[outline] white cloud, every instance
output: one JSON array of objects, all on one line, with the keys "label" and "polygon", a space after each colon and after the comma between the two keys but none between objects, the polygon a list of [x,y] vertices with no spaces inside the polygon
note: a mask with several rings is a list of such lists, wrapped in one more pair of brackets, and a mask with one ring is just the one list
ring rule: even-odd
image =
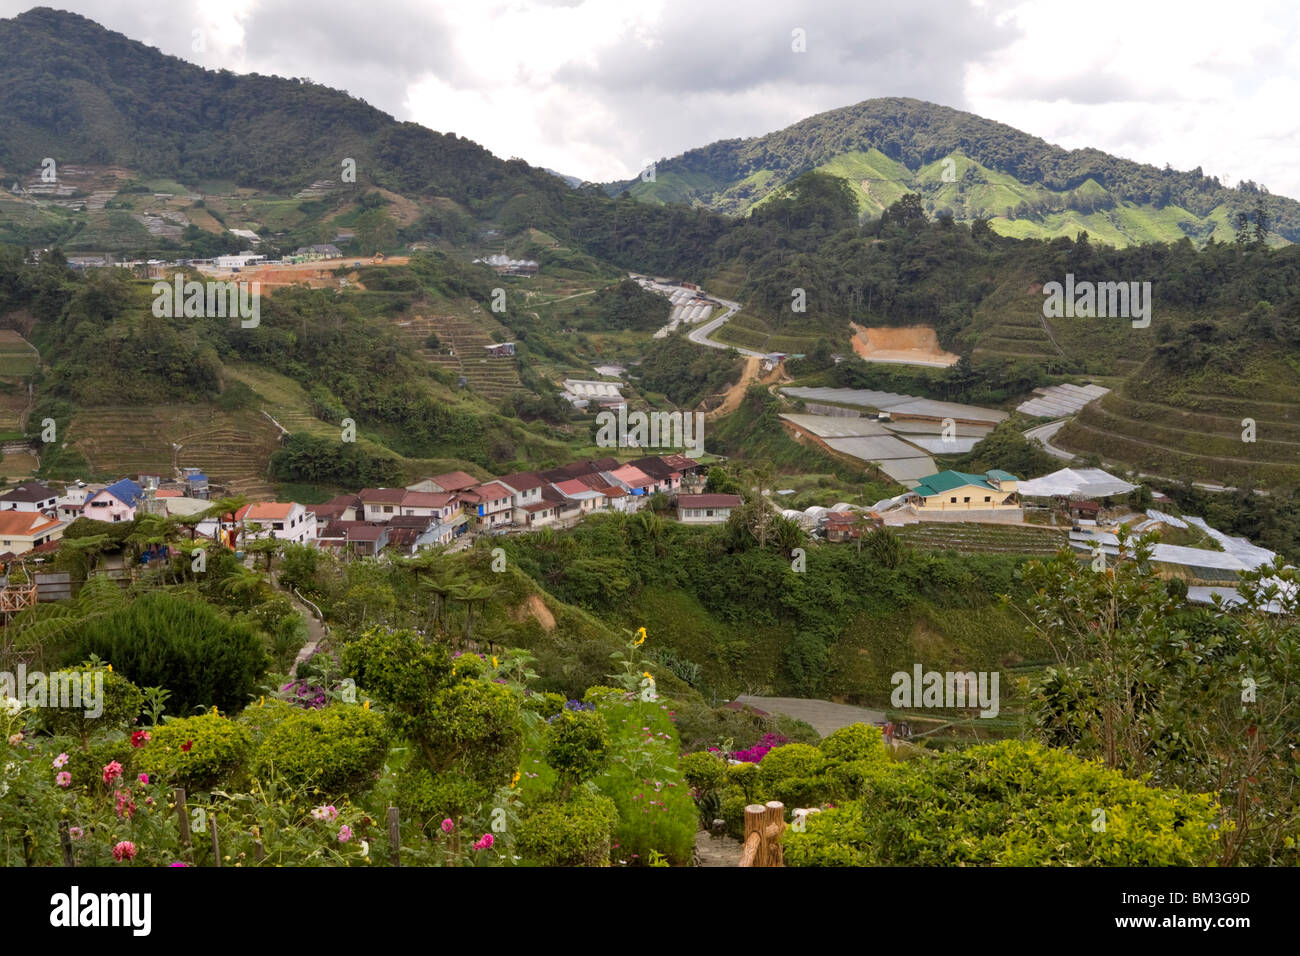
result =
[{"label": "white cloud", "polygon": [[[148,6],[121,0],[72,0],[76,12],[205,67],[304,77],[346,90],[399,117],[469,137],[495,152],[598,181],[633,176],[645,158],[668,156],[721,139],[767,133],[813,114],[884,94],[928,99],[995,119],[1067,147],[1090,146],[1140,161],[1264,183],[1274,191],[1300,197],[1300,142],[1294,105],[1300,97],[1300,11],[1288,0],[1185,0],[1177,5],[1091,0],[1085,7],[1056,0],[914,0],[905,6],[883,0],[806,0],[794,5],[753,0],[356,0],[189,0]],[[0,16],[12,16],[30,5],[24,0],[0,0]],[[807,31],[807,53],[790,50],[791,29]],[[194,29],[202,30],[206,50],[191,49]]]}]

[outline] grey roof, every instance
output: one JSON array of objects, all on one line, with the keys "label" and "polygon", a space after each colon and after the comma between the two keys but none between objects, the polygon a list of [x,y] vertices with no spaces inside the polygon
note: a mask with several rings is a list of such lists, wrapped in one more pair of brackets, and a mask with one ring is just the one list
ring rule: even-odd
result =
[{"label": "grey roof", "polygon": [[1021,482],[1018,489],[1022,496],[1035,497],[1053,497],[1060,496],[1072,498],[1091,499],[1128,493],[1138,487],[1099,468],[1066,468],[1038,478]]},{"label": "grey roof", "polygon": [[842,438],[872,436],[890,436],[890,431],[881,424],[867,418],[858,418],[788,413],[782,413],[780,417],[821,438]]},{"label": "grey roof", "polygon": [[930,461],[928,457],[921,454],[915,447],[889,435],[882,436],[859,436],[839,438],[835,437],[825,439],[827,445],[837,451],[868,461],[879,461],[914,458]]}]

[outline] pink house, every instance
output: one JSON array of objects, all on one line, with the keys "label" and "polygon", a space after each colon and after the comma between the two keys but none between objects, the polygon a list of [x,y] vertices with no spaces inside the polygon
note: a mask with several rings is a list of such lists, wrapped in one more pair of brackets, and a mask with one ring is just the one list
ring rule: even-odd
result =
[{"label": "pink house", "polygon": [[136,508],[143,499],[143,490],[139,484],[129,479],[122,479],[97,492],[86,500],[82,508],[82,516],[97,520],[114,522],[132,520],[135,516]]}]

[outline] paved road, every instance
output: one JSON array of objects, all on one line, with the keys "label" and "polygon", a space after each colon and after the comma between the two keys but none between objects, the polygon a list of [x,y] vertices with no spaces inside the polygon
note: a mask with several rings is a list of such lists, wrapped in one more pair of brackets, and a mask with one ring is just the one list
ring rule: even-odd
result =
[{"label": "paved road", "polygon": [[701,290],[701,294],[709,296],[722,304],[726,310],[723,314],[692,330],[688,336],[691,341],[704,346],[721,349],[734,349],[742,355],[757,357],[763,357],[768,354],[715,341],[710,336],[724,325],[729,318],[739,311],[741,307],[739,303],[724,299]]},{"label": "paved road", "polygon": [[841,728],[855,723],[882,724],[886,722],[886,714],[881,711],[830,702],[825,700],[775,697],[762,697],[743,695],[735,698],[739,702],[767,712],[783,714],[808,723],[823,737]]}]

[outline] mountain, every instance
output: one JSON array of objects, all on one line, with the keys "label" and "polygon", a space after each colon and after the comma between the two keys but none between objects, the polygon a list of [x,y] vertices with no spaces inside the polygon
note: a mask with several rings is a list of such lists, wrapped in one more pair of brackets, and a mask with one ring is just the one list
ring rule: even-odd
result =
[{"label": "mountain", "polygon": [[430,192],[464,202],[501,194],[508,187],[551,188],[551,177],[520,162],[504,162],[469,140],[402,122],[339,90],[299,80],[206,70],[106,29],[83,16],[37,7],[0,25],[0,166],[13,173],[38,167],[44,158],[102,165],[117,165],[192,182],[233,180],[245,186],[283,186],[316,180],[341,180],[344,159],[355,160],[357,180],[395,189]]},{"label": "mountain", "polygon": [[1300,240],[1300,204],[1289,198],[1271,195],[1251,182],[1231,190],[1198,169],[1184,172],[1128,161],[1095,149],[1066,150],[1001,123],[947,107],[908,98],[879,98],[817,115],[762,137],[720,141],[656,163],[653,182],[639,178],[606,186],[611,194],[627,193],[646,202],[699,204],[729,214],[745,214],[804,172],[820,169],[851,183],[861,215],[874,217],[907,192],[919,192],[928,213],[948,212],[960,221],[989,217],[996,233],[1023,238],[1052,238],[1087,231],[1093,239],[1117,246],[1154,241],[1232,241],[1238,212],[1251,212],[1263,200],[1277,234],[1288,241]]}]

